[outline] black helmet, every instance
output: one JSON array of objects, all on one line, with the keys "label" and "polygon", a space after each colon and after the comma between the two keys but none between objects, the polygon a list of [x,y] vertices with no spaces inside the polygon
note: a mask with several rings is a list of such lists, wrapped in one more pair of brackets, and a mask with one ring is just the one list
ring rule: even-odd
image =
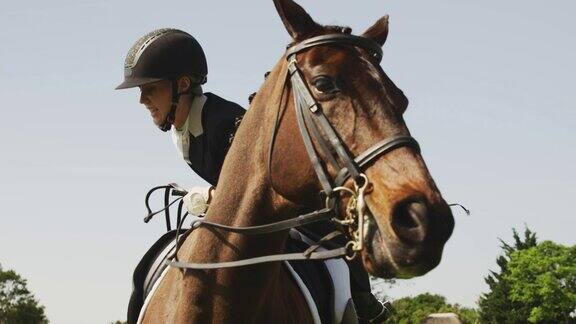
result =
[{"label": "black helmet", "polygon": [[175,113],[180,96],[185,93],[190,93],[194,87],[183,93],[178,93],[177,78],[184,76],[189,76],[193,85],[197,88],[207,80],[207,62],[202,48],[195,38],[183,31],[170,28],[165,28],[153,31],[141,37],[131,48],[126,56],[124,70],[124,81],[115,89],[125,89],[163,80],[170,80],[172,89],[171,107],[166,119],[159,127],[163,131],[170,130],[175,117]]},{"label": "black helmet", "polygon": [[135,87],[145,84],[163,80],[174,80],[179,77],[185,75],[192,76],[192,83],[202,84],[206,82],[207,70],[207,62],[202,48],[195,38],[183,31],[170,28],[166,28],[153,31],[141,37],[131,48],[126,56],[124,68],[124,81],[115,89],[123,89]]}]

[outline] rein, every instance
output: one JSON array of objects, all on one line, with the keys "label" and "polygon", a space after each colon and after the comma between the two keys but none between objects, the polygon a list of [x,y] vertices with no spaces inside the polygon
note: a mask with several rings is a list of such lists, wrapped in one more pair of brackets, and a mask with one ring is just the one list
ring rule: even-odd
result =
[{"label": "rein", "polygon": [[[184,221],[188,215],[186,211],[182,216],[182,198],[188,192],[174,184],[170,184],[166,186],[159,186],[151,189],[146,196],[146,203],[149,213],[145,218],[145,222],[149,221],[152,217],[164,211],[166,213],[170,206],[180,200],[177,217],[176,248],[170,260],[165,261],[170,265],[178,268],[197,269],[212,269],[236,267],[278,261],[301,260],[323,260],[336,258],[344,256],[350,259],[353,258],[355,253],[350,249],[350,243],[344,247],[323,251],[315,251],[325,242],[343,234],[342,232],[336,231],[330,233],[324,237],[318,242],[302,253],[277,254],[229,262],[209,263],[196,263],[182,262],[177,259],[177,254],[178,250],[181,245],[180,234]],[[186,237],[195,229],[204,226],[225,230],[236,233],[247,235],[256,235],[272,233],[290,229],[320,221],[330,220],[334,221],[333,215],[334,207],[328,207],[282,221],[263,225],[244,227],[234,227],[206,221],[201,218],[193,221],[190,229],[183,233],[182,237]],[[165,195],[181,196],[166,204],[161,210],[153,212],[150,211],[148,200],[153,192],[161,189],[165,189]]]},{"label": "rein", "polygon": [[[397,135],[379,142],[354,158],[333,127],[312,95],[297,64],[297,54],[315,46],[336,44],[356,46],[368,51],[379,62],[383,56],[381,46],[368,38],[346,34],[330,34],[310,38],[294,45],[287,49],[288,71],[293,91],[297,119],[299,128],[305,147],[322,188],[326,199],[324,208],[286,220],[264,225],[245,227],[234,227],[206,221],[202,219],[195,220],[186,235],[200,227],[209,227],[247,235],[257,235],[277,232],[320,221],[330,221],[349,228],[350,239],[344,247],[328,250],[316,251],[322,243],[345,233],[338,230],[327,235],[303,253],[276,254],[228,262],[208,263],[196,263],[182,262],[177,259],[177,253],[180,245],[177,239],[175,252],[171,260],[165,261],[171,266],[182,269],[214,269],[244,266],[269,262],[292,260],[322,260],[343,257],[352,259],[363,249],[364,235],[364,220],[368,218],[369,211],[365,201],[365,193],[369,180],[362,170],[367,164],[399,147],[407,146],[419,151],[418,142],[409,135]],[[153,188],[146,196],[146,203],[149,213],[145,220],[149,221],[151,217],[160,212],[165,210],[167,221],[167,227],[170,228],[168,207],[182,198],[178,198],[168,204],[168,187],[172,186],[177,195],[182,195],[183,190],[174,185]],[[151,213],[148,202],[151,192],[160,188],[165,188],[165,208],[155,213]],[[345,193],[351,196],[347,205],[345,219],[336,218],[339,193]],[[317,144],[326,160],[337,170],[335,180],[331,179],[314,145]],[[269,159],[270,164],[273,146],[279,123],[277,115],[270,146]],[[180,214],[182,203],[180,200],[177,227],[179,233],[187,212],[182,219]],[[354,189],[342,186],[350,176],[353,180]]]}]

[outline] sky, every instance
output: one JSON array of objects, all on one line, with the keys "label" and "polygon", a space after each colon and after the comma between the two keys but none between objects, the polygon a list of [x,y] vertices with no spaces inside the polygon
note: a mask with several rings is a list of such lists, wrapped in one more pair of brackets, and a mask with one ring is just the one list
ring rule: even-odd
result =
[{"label": "sky", "polygon": [[[0,265],[23,274],[53,323],[104,323],[124,319],[131,286],[131,274],[140,257],[165,229],[159,220],[144,225],[144,194],[153,186],[175,181],[186,187],[203,183],[178,156],[169,136],[157,130],[138,100],[138,90],[113,91],[122,78],[124,57],[132,44],[142,35],[156,28],[171,27],[187,30],[202,43],[210,65],[206,89],[247,107],[248,95],[260,88],[264,73],[274,65],[290,40],[270,0],[236,1],[114,1],[58,0],[50,1],[0,1],[0,157]],[[384,14],[390,14],[390,32],[381,66],[411,101],[405,116],[410,132],[420,142],[423,156],[446,201],[462,203],[473,212],[469,217],[455,209],[456,229],[446,245],[441,265],[423,277],[400,281],[386,292],[392,299],[427,292],[445,295],[449,302],[474,307],[479,295],[488,289],[483,279],[496,265],[500,238],[511,241],[513,227],[522,230],[527,226],[538,234],[539,239],[575,245],[573,204],[576,180],[576,98],[574,94],[576,45],[574,41],[576,2],[567,0],[536,1],[532,0],[436,1],[396,0],[298,0],[318,23],[350,26],[358,35]]]}]

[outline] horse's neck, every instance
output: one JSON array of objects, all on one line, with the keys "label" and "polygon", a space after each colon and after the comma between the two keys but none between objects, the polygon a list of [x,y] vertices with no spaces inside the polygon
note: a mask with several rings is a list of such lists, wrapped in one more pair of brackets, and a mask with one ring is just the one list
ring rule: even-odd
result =
[{"label": "horse's neck", "polygon": [[[288,216],[286,201],[274,193],[270,186],[268,179],[268,148],[276,110],[281,93],[286,71],[286,65],[282,59],[272,72],[260,90],[261,96],[256,96],[254,103],[244,116],[241,126],[235,135],[234,142],[229,151],[223,165],[215,195],[205,220],[232,226],[252,226],[277,221]],[[223,231],[200,228],[193,233],[185,242],[188,248],[183,247],[181,251],[187,251],[184,257],[199,258],[197,262],[210,262],[226,260],[254,255],[264,249],[268,252],[272,249],[277,250],[282,248],[281,244],[287,235],[246,236]],[[244,249],[245,245],[250,245],[258,242],[258,252],[253,249]],[[207,242],[213,243],[223,249],[207,248]],[[260,244],[264,240],[280,243],[270,245]],[[198,249],[198,245],[203,245],[204,249]]]},{"label": "horse's neck", "polygon": [[[224,163],[215,197],[206,216],[208,221],[234,226],[252,226],[273,222],[288,217],[291,208],[278,208],[279,205],[287,205],[271,190],[267,176],[267,150],[272,129],[277,98],[266,101],[257,96],[258,100],[246,114]],[[289,298],[294,298],[294,287],[281,268],[280,262],[261,265],[212,271],[188,271],[184,277],[186,289],[182,290],[182,296],[190,306],[189,315],[198,321],[216,321],[232,317],[239,322],[255,319],[255,310],[261,310],[259,320],[269,320],[277,316],[283,306],[269,304],[288,304],[276,295],[278,291],[293,292]],[[179,255],[180,259],[192,262],[222,262],[272,254],[282,253],[287,233],[249,236],[201,227],[188,237],[181,249]],[[278,93],[282,89],[277,85],[282,83],[285,76],[285,64],[279,63],[270,75],[264,86],[260,89],[261,93]],[[272,294],[276,298],[266,298]],[[198,309],[204,307],[210,309]]]}]

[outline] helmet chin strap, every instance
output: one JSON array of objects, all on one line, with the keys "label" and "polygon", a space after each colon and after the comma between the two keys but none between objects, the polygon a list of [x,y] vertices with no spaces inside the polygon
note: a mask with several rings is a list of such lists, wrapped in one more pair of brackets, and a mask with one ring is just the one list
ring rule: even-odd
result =
[{"label": "helmet chin strap", "polygon": [[175,114],[180,97],[180,95],[178,92],[178,85],[176,80],[172,80],[171,83],[171,92],[172,90],[171,99],[171,105],[170,110],[166,117],[166,118],[162,124],[158,126],[163,132],[166,132],[170,130],[174,121],[175,117]]},{"label": "helmet chin strap", "polygon": [[176,110],[180,99],[181,95],[186,94],[195,94],[199,92],[201,95],[202,91],[199,86],[190,86],[189,89],[182,92],[178,92],[178,84],[176,80],[171,80],[171,89],[172,93],[171,98],[172,98],[171,103],[171,107],[169,112],[165,120],[159,127],[159,129],[165,132],[169,131],[174,123]]}]

